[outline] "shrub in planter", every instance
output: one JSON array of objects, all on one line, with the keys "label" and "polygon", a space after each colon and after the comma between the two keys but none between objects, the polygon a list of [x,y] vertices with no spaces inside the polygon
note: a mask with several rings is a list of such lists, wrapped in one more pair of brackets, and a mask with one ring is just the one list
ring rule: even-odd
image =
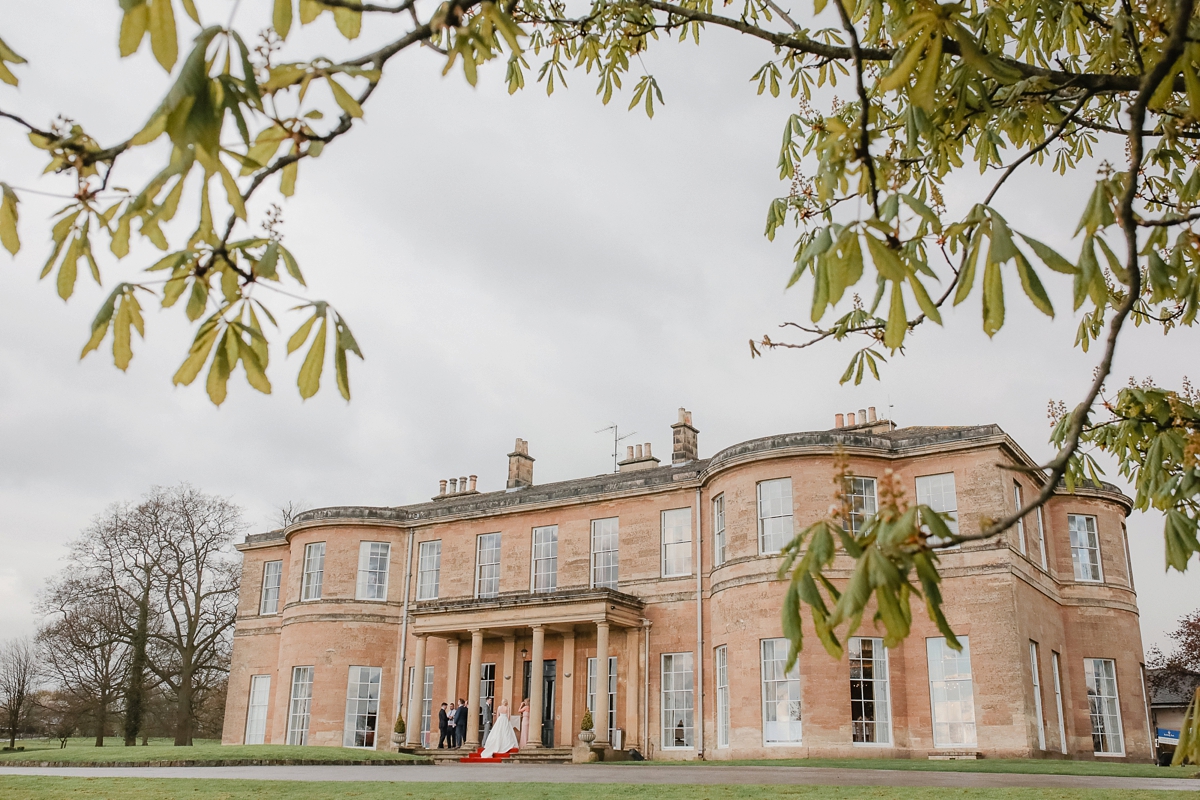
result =
[{"label": "shrub in planter", "polygon": [[586,710],[581,720],[580,729],[582,731],[589,731],[593,730],[594,726],[593,718],[590,710]]}]

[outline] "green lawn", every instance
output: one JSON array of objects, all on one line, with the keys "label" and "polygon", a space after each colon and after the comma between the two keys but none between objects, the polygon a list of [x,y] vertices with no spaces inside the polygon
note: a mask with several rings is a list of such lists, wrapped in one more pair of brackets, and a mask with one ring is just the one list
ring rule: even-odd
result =
[{"label": "green lawn", "polygon": [[[887,759],[883,758],[843,759],[795,759],[665,762],[619,762],[632,765],[675,763],[740,766],[788,766],[848,769],[880,769],[887,770],[1042,774],[1096,776],[1170,778],[1191,778],[1200,775],[1200,769],[1195,766],[1171,768],[1139,763],[1120,763],[1101,761],[1074,761],[1050,759],[992,759],[941,761],[932,761],[925,759]],[[1200,781],[1196,787],[1200,792]]]},{"label": "green lawn", "polygon": [[284,745],[240,745],[222,746],[217,740],[200,740],[190,747],[175,747],[167,740],[152,740],[149,746],[125,747],[119,738],[113,738],[100,748],[94,747],[94,739],[71,739],[66,749],[59,749],[58,741],[26,740],[19,743],[27,748],[23,751],[0,753],[0,763],[28,761],[53,762],[164,762],[184,761],[215,762],[246,759],[275,761],[300,759],[319,762],[338,761],[386,761],[391,762],[412,760],[414,756],[387,751],[373,751],[349,748],[288,746]]},{"label": "green lawn", "polygon": [[0,776],[0,796],[8,800],[235,800],[328,800],[332,797],[377,800],[417,798],[426,800],[595,800],[761,800],[765,797],[775,800],[953,800],[1164,800],[1180,798],[1179,792],[1152,791],[856,787],[730,786],[691,786],[603,784],[474,783],[470,784],[361,782],[295,782],[204,779],[167,779],[20,777]]}]

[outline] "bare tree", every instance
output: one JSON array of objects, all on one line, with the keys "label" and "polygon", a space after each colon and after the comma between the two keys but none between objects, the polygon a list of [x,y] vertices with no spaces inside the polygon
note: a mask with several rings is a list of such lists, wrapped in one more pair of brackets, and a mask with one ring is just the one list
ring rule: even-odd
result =
[{"label": "bare tree", "polygon": [[130,664],[130,646],[125,635],[121,609],[111,601],[102,584],[97,586],[93,576],[64,579],[52,584],[41,603],[41,610],[49,616],[38,635],[47,675],[54,680],[60,693],[75,701],[76,705],[89,708],[95,719],[96,747],[103,746],[109,718],[115,703],[122,697]]},{"label": "bare tree", "polygon": [[157,570],[161,577],[164,613],[161,626],[149,630],[151,649],[150,667],[176,698],[175,745],[190,745],[194,731],[196,703],[208,689],[218,686],[228,669],[240,574],[236,561],[229,556],[232,542],[244,529],[239,508],[225,499],[204,494],[186,484],[167,490],[154,490],[167,512],[170,535],[158,543],[162,550]]},{"label": "bare tree", "polygon": [[40,676],[40,659],[37,645],[29,637],[19,637],[0,645],[0,718],[9,734],[9,747],[14,748],[18,731],[32,709],[32,701]]},{"label": "bare tree", "polygon": [[300,501],[290,500],[285,504],[277,507],[274,521],[281,528],[286,528],[293,524],[301,513],[308,509],[308,505],[306,501],[302,500]]}]

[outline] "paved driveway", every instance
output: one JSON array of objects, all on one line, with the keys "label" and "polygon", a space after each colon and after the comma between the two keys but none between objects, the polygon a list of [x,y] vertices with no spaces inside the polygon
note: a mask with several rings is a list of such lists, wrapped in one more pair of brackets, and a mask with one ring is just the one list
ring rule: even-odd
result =
[{"label": "paved driveway", "polygon": [[1002,787],[1200,791],[1200,780],[1168,778],[1133,778],[1022,774],[878,770],[759,766],[755,767],[648,765],[539,765],[489,764],[433,766],[296,766],[89,768],[26,768],[0,767],[0,775],[45,775],[83,777],[204,778],[299,781],[490,782],[671,784],[693,785],[754,784],[831,785],[990,788]]}]

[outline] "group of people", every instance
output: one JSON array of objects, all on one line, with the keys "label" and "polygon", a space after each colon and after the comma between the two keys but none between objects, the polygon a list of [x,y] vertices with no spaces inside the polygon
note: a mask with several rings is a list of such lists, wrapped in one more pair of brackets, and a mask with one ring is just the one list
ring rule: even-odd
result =
[{"label": "group of people", "polygon": [[[507,702],[502,702],[493,714],[492,697],[487,697],[482,707],[482,725],[483,757],[489,757],[497,753],[502,754],[525,747],[528,740],[529,703],[523,699],[516,714],[510,717]],[[466,738],[469,709],[465,700],[460,698],[457,703],[443,703],[439,711],[439,749],[462,747]]]}]

